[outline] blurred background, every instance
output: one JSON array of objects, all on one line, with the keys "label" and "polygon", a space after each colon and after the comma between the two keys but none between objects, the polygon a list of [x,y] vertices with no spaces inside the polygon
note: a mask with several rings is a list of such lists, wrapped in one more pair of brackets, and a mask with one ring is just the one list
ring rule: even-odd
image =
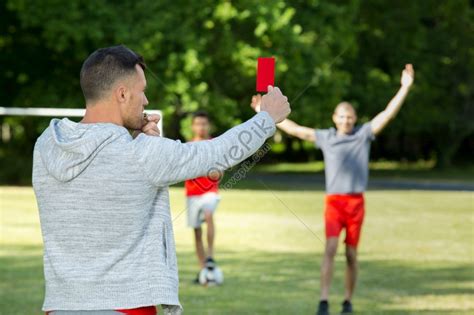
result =
[{"label": "blurred background", "polygon": [[[474,147],[474,112],[473,101],[474,79],[474,38],[473,1],[461,0],[391,1],[381,0],[359,1],[190,1],[172,0],[105,1],[11,0],[0,3],[0,55],[1,107],[48,107],[85,108],[79,84],[79,73],[82,63],[89,54],[98,48],[122,43],[142,54],[155,77],[148,71],[150,109],[161,109],[164,115],[164,130],[167,137],[183,140],[189,136],[190,113],[198,109],[207,110],[213,119],[216,135],[251,117],[250,98],[255,92],[256,59],[260,56],[274,56],[276,60],[276,83],[289,98],[292,105],[292,119],[304,125],[321,128],[330,127],[333,108],[344,99],[356,105],[360,123],[367,121],[384,108],[399,87],[401,71],[405,63],[413,63],[416,71],[415,85],[399,115],[379,137],[372,149],[372,160],[416,162],[426,168],[445,168],[471,164]],[[2,135],[0,158],[1,167],[0,182],[14,184],[30,184],[32,149],[35,140],[51,118],[1,117]],[[275,139],[273,149],[263,162],[306,161],[321,160],[321,154],[310,145],[284,135]]]},{"label": "blurred background", "polygon": [[[190,114],[198,109],[207,110],[212,119],[214,136],[251,117],[250,99],[254,93],[257,57],[276,57],[276,83],[287,95],[292,106],[291,119],[303,125],[318,128],[330,128],[333,109],[342,100],[350,101],[357,109],[360,123],[367,122],[385,107],[400,85],[401,71],[406,63],[413,63],[416,72],[414,85],[398,115],[372,145],[369,188],[366,194],[367,212],[360,250],[360,278],[354,300],[357,314],[474,314],[474,161],[474,0],[402,0],[292,0],[186,1],[150,0],[120,1],[2,0],[0,6],[0,107],[85,108],[79,82],[80,67],[87,56],[100,47],[123,44],[143,55],[148,66],[148,109],[162,110],[164,133],[169,138],[187,140],[190,136]],[[225,275],[224,286],[216,288],[205,288],[191,284],[197,270],[192,231],[186,228],[184,192],[181,185],[169,188],[180,274],[180,297],[187,314],[314,314],[319,296],[319,266],[324,250],[323,202],[325,194],[322,155],[314,146],[277,132],[269,141],[271,150],[229,189],[222,189],[222,200],[216,215],[216,258]],[[51,117],[0,116],[0,314],[39,315],[44,292],[43,249],[36,201],[31,185],[32,153],[35,140],[48,125]],[[341,253],[337,256],[331,298],[335,311],[342,302],[345,260]]]}]

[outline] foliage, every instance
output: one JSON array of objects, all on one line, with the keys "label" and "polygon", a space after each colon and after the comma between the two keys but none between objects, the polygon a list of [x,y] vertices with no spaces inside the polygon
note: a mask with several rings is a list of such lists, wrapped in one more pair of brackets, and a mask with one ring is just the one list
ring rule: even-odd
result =
[{"label": "foliage", "polygon": [[[400,72],[405,62],[413,62],[417,72],[414,90],[400,114],[374,147],[374,158],[419,159],[437,158],[440,165],[449,164],[465,145],[473,145],[472,103],[474,50],[468,45],[474,41],[472,6],[468,0],[399,2],[380,0],[361,1],[297,0],[258,1],[248,0],[231,1],[213,0],[196,1],[168,0],[107,1],[9,0],[0,4],[0,73],[2,106],[37,107],[69,107],[80,108],[84,106],[78,78],[81,65],[85,58],[97,48],[123,43],[143,55],[149,67],[148,73],[150,109],[162,109],[165,117],[165,131],[168,137],[184,139],[189,129],[189,113],[199,108],[209,111],[214,121],[216,135],[250,117],[252,113],[248,105],[255,88],[256,57],[275,56],[277,60],[276,83],[289,97],[293,110],[291,118],[302,124],[322,128],[331,126],[330,116],[335,105],[343,99],[352,101],[358,108],[360,121],[367,121],[383,108],[398,88]],[[48,124],[48,119],[10,117],[0,119],[0,123],[7,122],[13,129],[13,141],[0,147],[0,162],[12,165],[20,156],[24,165],[31,165],[31,152],[34,140]],[[285,159],[290,159],[292,150],[296,147],[305,160],[315,153],[285,137]],[[13,166],[7,182],[18,182],[19,166]]]}]

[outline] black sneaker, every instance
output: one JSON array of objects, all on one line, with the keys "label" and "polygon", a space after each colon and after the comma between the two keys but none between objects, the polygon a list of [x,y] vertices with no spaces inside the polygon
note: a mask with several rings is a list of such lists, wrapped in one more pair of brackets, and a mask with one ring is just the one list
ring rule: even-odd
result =
[{"label": "black sneaker", "polygon": [[196,277],[193,281],[194,284],[200,284],[199,278],[200,274],[200,272],[198,272]]},{"label": "black sneaker", "polygon": [[207,269],[212,270],[216,267],[216,263],[212,257],[208,257],[206,260],[205,266],[206,264]]},{"label": "black sneaker", "polygon": [[328,301],[324,300],[325,301],[320,301],[316,315],[329,315],[329,305]]},{"label": "black sneaker", "polygon": [[342,308],[341,315],[349,314],[353,314],[353,310],[351,302],[347,300],[345,300],[342,304]]}]

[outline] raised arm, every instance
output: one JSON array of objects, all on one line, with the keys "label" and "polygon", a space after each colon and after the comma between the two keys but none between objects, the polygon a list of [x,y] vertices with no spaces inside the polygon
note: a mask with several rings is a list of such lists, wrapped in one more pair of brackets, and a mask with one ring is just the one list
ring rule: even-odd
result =
[{"label": "raised arm", "polygon": [[285,119],[285,120],[278,124],[277,125],[278,128],[286,133],[291,136],[296,137],[302,140],[311,141],[309,142],[315,143],[316,141],[316,131],[315,129],[299,125],[293,121],[288,119]]},{"label": "raised arm", "polygon": [[[276,125],[279,129],[291,136],[314,143],[316,142],[316,136],[315,129],[299,125],[293,121],[288,119],[286,119]],[[251,107],[257,112],[261,111],[260,110],[260,106],[262,98],[260,94],[258,94],[252,97]]]},{"label": "raised arm", "polygon": [[414,70],[412,64],[407,64],[402,72],[401,82],[401,86],[399,90],[396,94],[388,104],[384,111],[381,112],[372,119],[371,124],[371,128],[374,135],[378,135],[397,114],[401,107],[413,83],[414,79]]},{"label": "raised arm", "polygon": [[277,87],[268,90],[262,101],[262,111],[246,122],[231,129],[222,135],[211,140],[183,143],[164,138],[143,135],[139,135],[134,141],[134,152],[138,160],[139,165],[143,168],[144,175],[157,186],[165,186],[182,181],[202,176],[211,176],[217,172],[220,172],[239,163],[258,150],[268,137],[274,134],[276,123],[280,122],[290,114],[290,108],[286,98]]}]

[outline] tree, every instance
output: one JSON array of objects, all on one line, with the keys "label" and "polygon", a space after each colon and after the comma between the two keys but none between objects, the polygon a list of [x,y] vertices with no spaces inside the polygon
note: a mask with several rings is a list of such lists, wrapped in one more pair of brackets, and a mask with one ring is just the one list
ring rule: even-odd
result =
[{"label": "tree", "polygon": [[400,71],[405,63],[414,63],[416,71],[415,86],[399,116],[383,134],[381,143],[386,155],[398,157],[410,157],[411,159],[436,157],[438,167],[449,166],[462,141],[474,135],[474,108],[472,103],[474,82],[472,74],[474,67],[474,51],[471,46],[474,41],[474,29],[472,5],[466,0],[440,1],[391,1],[373,0],[362,2],[358,19],[358,54],[346,64],[353,76],[353,85],[347,97],[358,100],[363,117],[371,117],[386,104],[398,86]]},{"label": "tree", "polygon": [[[251,116],[252,112],[248,105],[255,90],[256,59],[260,56],[276,57],[276,83],[289,97],[292,107],[292,118],[305,125],[323,128],[333,125],[330,118],[334,106],[342,100],[352,101],[358,108],[360,121],[366,121],[383,108],[397,88],[400,72],[405,62],[414,62],[417,73],[415,89],[397,118],[383,134],[374,149],[376,157],[403,158],[429,158],[435,153],[440,166],[450,164],[462,141],[473,136],[472,102],[474,50],[469,46],[474,40],[472,6],[468,0],[436,1],[391,1],[383,0],[349,1],[320,0],[260,1],[246,0],[160,1],[144,0],[115,2],[109,1],[9,0],[0,4],[0,80],[3,87],[0,93],[5,106],[82,108],[84,103],[78,80],[81,64],[89,54],[98,48],[122,43],[142,54],[147,62],[150,108],[164,111],[165,134],[172,138],[186,138],[189,130],[189,113],[199,108],[209,111],[219,133]],[[13,127],[14,140],[0,147],[0,163],[12,166],[4,170],[0,181],[29,182],[32,150],[35,139],[48,125],[49,119],[9,118],[0,119]],[[286,138],[288,152],[294,147],[294,139]],[[308,151],[301,150],[302,157],[307,159]]]}]

